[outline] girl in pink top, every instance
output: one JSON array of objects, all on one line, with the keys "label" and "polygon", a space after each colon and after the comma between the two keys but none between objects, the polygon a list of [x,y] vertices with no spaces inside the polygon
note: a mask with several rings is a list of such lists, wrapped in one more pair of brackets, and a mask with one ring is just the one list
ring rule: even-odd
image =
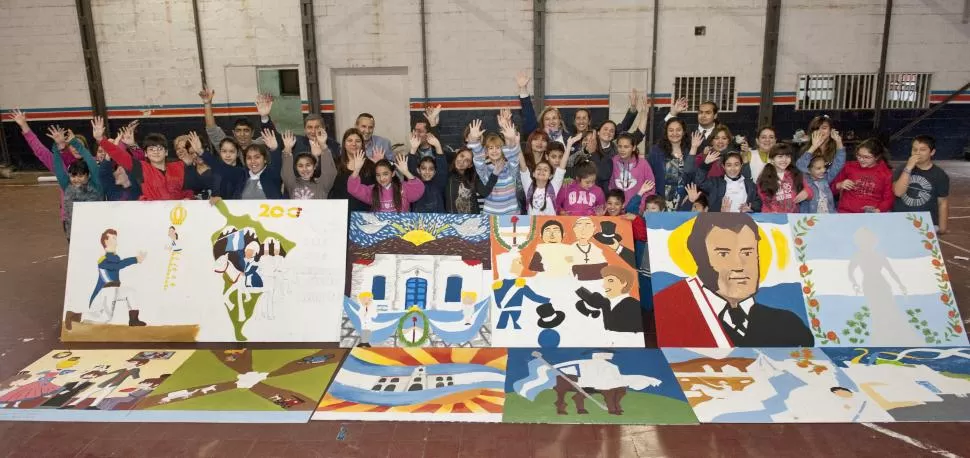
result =
[{"label": "girl in pink top", "polygon": [[[628,202],[645,182],[656,182],[648,161],[640,158],[638,153],[633,135],[626,133],[622,133],[617,136],[616,144],[617,148],[617,155],[613,157],[613,171],[610,183],[610,189],[618,189],[623,191]],[[651,188],[644,197],[643,203],[646,197],[655,194],[655,189]],[[646,204],[641,204],[640,212]]]},{"label": "girl in pink top", "polygon": [[577,216],[585,216],[602,215],[605,211],[606,199],[602,190],[596,183],[596,168],[590,163],[577,167],[575,171],[576,180],[562,187],[557,196],[557,205],[560,215]]},{"label": "girl in pink top", "polygon": [[[408,212],[411,204],[419,199],[424,193],[424,183],[412,175],[405,165],[397,169],[407,179],[403,183],[395,173],[392,165],[385,159],[379,160],[375,166],[376,185],[366,185],[361,183],[359,173],[366,160],[364,152],[360,151],[351,158],[353,162],[353,173],[348,179],[347,187],[349,194],[363,202],[371,204],[371,212]],[[403,152],[398,154],[396,158],[398,164],[407,164],[407,154]],[[383,149],[375,152],[375,156],[383,157]]]},{"label": "girl in pink top", "polygon": [[769,164],[765,166],[757,180],[757,189],[762,202],[762,213],[799,213],[799,203],[812,198],[813,193],[805,178],[794,165],[792,148],[789,144],[779,143],[773,146],[769,153]]}]

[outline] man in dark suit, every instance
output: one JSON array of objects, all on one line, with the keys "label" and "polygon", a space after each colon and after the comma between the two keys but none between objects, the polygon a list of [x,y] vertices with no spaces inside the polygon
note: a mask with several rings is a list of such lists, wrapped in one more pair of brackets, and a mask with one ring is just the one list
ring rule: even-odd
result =
[{"label": "man in dark suit", "polygon": [[802,319],[793,312],[756,303],[754,297],[758,290],[760,278],[758,243],[760,239],[757,225],[750,215],[742,213],[698,213],[686,245],[697,265],[697,275],[674,284],[655,295],[655,311],[658,329],[658,344],[663,347],[810,347],[814,345],[814,337]]},{"label": "man in dark suit", "polygon": [[[698,126],[695,130],[701,132],[704,138],[698,151],[703,151],[709,144],[713,130],[718,124],[717,118],[719,109],[716,103],[712,101],[704,101],[698,107],[697,116]],[[664,123],[677,116],[688,108],[688,100],[683,97],[671,104],[670,112],[662,119]],[[685,135],[689,137],[691,133],[685,132]]]},{"label": "man in dark suit", "polygon": [[575,293],[581,298],[576,304],[577,309],[585,315],[596,318],[602,313],[605,330],[620,332],[643,332],[640,302],[628,295],[633,286],[635,275],[633,271],[617,266],[607,266],[601,269],[604,286],[604,294],[590,292],[585,288],[579,288]]}]

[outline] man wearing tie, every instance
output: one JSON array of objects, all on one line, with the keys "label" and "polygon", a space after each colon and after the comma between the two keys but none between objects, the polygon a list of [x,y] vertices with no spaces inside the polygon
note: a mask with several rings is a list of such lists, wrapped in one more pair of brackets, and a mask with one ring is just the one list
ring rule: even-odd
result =
[{"label": "man wearing tie", "polygon": [[813,347],[814,336],[801,318],[791,311],[756,303],[755,298],[760,280],[758,242],[760,238],[757,225],[750,215],[742,213],[699,213],[686,243],[687,248],[697,265],[696,277],[684,279],[655,294],[655,312],[658,331],[658,344],[662,347]]},{"label": "man wearing tie", "polygon": [[[701,156],[700,152],[704,150],[709,144],[711,134],[717,123],[718,105],[712,101],[704,101],[698,108],[697,115],[698,125],[696,130],[700,132],[703,136],[703,141],[700,147],[698,156]],[[688,108],[688,100],[684,96],[672,104],[669,112],[664,119],[665,124],[669,120],[675,117]],[[690,134],[684,133],[689,137]]]}]

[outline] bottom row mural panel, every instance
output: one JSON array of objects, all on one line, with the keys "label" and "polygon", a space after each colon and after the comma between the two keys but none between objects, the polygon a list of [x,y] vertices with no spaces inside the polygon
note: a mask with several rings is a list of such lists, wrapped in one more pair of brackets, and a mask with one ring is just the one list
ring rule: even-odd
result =
[{"label": "bottom row mural panel", "polygon": [[0,421],[302,423],[311,420],[429,421],[595,424],[789,423],[839,423],[913,421],[970,421],[970,347],[881,348],[688,348],[642,349],[356,348],[350,351],[333,348],[269,350],[55,350],[0,383]]}]

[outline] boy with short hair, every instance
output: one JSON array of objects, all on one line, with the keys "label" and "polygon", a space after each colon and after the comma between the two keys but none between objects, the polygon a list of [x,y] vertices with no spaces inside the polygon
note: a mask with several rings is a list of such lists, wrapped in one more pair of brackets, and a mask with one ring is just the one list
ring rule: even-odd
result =
[{"label": "boy with short hair", "polygon": [[912,212],[929,211],[938,234],[945,234],[948,229],[948,218],[949,210],[947,198],[949,194],[949,178],[945,171],[933,163],[932,159],[936,152],[934,138],[927,135],[920,135],[915,137],[912,143],[911,155],[905,165],[897,167],[893,174],[893,191],[896,197],[893,208],[893,212]]}]

